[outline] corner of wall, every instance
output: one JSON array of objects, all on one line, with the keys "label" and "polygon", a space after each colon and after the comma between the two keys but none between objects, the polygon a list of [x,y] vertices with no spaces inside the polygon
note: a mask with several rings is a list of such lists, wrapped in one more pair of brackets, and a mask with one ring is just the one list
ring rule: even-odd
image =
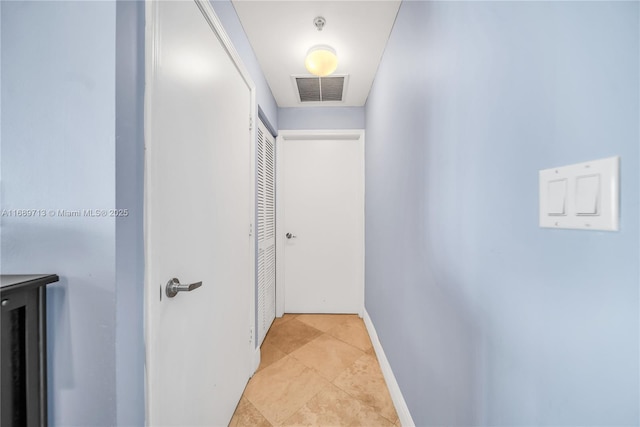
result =
[{"label": "corner of wall", "polygon": [[378,360],[382,372],[401,424],[404,427],[415,427],[415,423],[412,418],[408,408],[389,362],[386,356],[372,321],[368,313],[365,308],[363,319],[368,332]]}]

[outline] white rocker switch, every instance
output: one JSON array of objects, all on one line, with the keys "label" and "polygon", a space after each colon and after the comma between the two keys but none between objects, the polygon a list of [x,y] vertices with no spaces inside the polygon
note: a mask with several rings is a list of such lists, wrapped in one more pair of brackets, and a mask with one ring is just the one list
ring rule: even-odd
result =
[{"label": "white rocker switch", "polygon": [[566,203],[567,183],[567,179],[559,179],[559,180],[548,181],[548,195],[547,214],[553,216],[559,216],[566,215],[565,209]]},{"label": "white rocker switch", "polygon": [[547,208],[547,215],[566,215],[565,208],[567,197],[567,179],[559,179],[554,181],[549,181]]},{"label": "white rocker switch", "polygon": [[598,174],[582,176],[576,177],[575,210],[577,216],[595,216],[599,215],[600,183],[600,175]]}]

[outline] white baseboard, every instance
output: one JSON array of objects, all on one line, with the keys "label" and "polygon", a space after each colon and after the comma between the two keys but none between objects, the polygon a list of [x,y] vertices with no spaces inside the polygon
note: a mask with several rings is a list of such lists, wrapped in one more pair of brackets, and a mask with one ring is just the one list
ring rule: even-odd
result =
[{"label": "white baseboard", "polygon": [[259,347],[255,349],[255,351],[253,359],[253,365],[251,373],[252,377],[258,369],[259,366],[261,361],[261,356],[260,347]]},{"label": "white baseboard", "polygon": [[401,424],[404,427],[415,427],[415,425],[390,365],[386,357],[374,326],[368,313],[365,308],[363,319],[366,327],[369,334],[385,380]]}]

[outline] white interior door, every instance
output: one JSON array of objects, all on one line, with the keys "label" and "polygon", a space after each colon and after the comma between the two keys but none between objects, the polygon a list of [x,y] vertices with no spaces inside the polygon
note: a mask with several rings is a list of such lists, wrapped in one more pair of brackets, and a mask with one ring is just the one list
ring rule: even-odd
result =
[{"label": "white interior door", "polygon": [[[254,242],[249,232],[253,217],[252,136],[250,121],[253,110],[253,86],[242,74],[222,39],[221,27],[208,2],[180,1],[147,2],[147,88],[145,104],[145,221],[147,392],[147,423],[152,426],[227,426],[252,370],[254,347],[250,337],[253,324],[254,303],[253,288]],[[167,282],[176,277],[184,285],[202,282],[200,287],[169,297],[166,292]]]},{"label": "white interior door", "polygon": [[257,265],[258,285],[258,342],[260,346],[275,317],[275,301],[276,295],[275,280],[276,276],[275,269],[276,254],[275,249],[275,140],[262,121],[259,121],[257,131],[256,173],[257,225],[258,257]]},{"label": "white interior door", "polygon": [[326,132],[301,133],[282,131],[278,138],[278,225],[277,230],[280,249],[278,256],[278,296],[283,289],[283,306],[285,312],[296,313],[355,313],[362,314],[364,294],[364,139],[362,131],[336,133]]}]

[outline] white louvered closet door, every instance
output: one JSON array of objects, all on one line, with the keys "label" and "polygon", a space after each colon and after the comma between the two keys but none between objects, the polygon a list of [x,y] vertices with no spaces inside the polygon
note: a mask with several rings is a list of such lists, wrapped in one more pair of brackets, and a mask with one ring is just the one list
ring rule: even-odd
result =
[{"label": "white louvered closet door", "polygon": [[258,342],[260,346],[275,317],[275,139],[260,120],[258,126],[257,157],[257,213],[258,263],[257,273],[258,277]]}]

